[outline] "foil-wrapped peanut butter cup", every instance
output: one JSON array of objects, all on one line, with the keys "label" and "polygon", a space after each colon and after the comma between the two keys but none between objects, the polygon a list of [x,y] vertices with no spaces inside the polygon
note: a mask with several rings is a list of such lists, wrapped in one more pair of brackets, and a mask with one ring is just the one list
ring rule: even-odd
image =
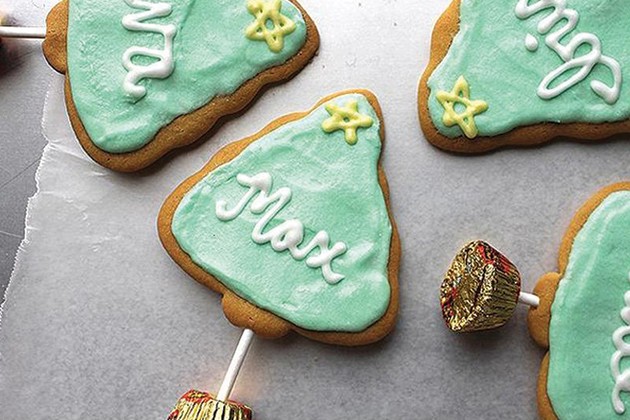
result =
[{"label": "foil-wrapped peanut butter cup", "polygon": [[448,327],[454,332],[471,332],[497,328],[504,325],[513,314],[518,301],[521,288],[521,279],[517,268],[504,256],[497,250],[487,243],[482,241],[474,241],[462,248],[455,257],[449,268],[441,285],[440,298],[443,317]]},{"label": "foil-wrapped peanut butter cup", "polygon": [[231,401],[220,401],[208,393],[194,390],[191,390],[182,396],[169,416],[168,420],[252,420],[252,410],[248,407],[242,404]]}]

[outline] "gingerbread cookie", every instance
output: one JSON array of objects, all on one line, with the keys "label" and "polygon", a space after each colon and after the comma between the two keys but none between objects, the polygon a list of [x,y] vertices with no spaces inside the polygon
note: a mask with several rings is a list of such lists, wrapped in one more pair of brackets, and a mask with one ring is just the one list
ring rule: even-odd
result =
[{"label": "gingerbread cookie", "polygon": [[295,0],[252,0],[174,1],[150,2],[142,0],[126,0],[119,2],[95,0],[64,0],[50,12],[47,22],[47,33],[44,48],[45,57],[53,67],[66,75],[66,101],[70,120],[82,146],[93,159],[102,165],[118,171],[134,171],[146,167],[168,152],[196,141],[211,129],[220,118],[238,112],[247,106],[264,86],[289,79],[301,70],[316,53],[319,43],[317,30],[311,19]]},{"label": "gingerbread cookie", "polygon": [[627,341],[630,330],[630,191],[630,183],[622,183],[605,188],[588,201],[575,217],[562,243],[559,259],[559,272],[545,275],[539,282],[534,292],[540,297],[540,306],[529,311],[528,320],[530,332],[538,344],[549,350],[543,362],[539,378],[538,400],[540,414],[545,419],[586,418],[590,419],[621,418],[629,412],[630,396],[629,364],[630,346]]},{"label": "gingerbread cookie", "polygon": [[624,0],[516,0],[508,1],[476,0],[454,0],[436,24],[433,35],[430,62],[421,80],[419,90],[419,110],[421,125],[427,139],[436,146],[446,150],[466,153],[483,152],[503,146],[539,144],[560,136],[583,140],[601,139],[630,130],[630,83],[630,50],[626,45],[627,23],[630,19],[630,10]]},{"label": "gingerbread cookie", "polygon": [[158,221],[159,234],[165,248],[174,260],[196,280],[223,295],[223,310],[232,324],[253,330],[262,337],[279,337],[292,330],[319,341],[344,345],[367,344],[381,339],[393,328],[398,308],[398,289],[397,274],[400,256],[399,238],[389,210],[386,177],[379,163],[384,133],[381,111],[376,98],[366,90],[343,92],[323,99],[309,112],[289,115],[275,121],[255,135],[229,145],[216,154],[203,169],[180,185],[164,203]]}]

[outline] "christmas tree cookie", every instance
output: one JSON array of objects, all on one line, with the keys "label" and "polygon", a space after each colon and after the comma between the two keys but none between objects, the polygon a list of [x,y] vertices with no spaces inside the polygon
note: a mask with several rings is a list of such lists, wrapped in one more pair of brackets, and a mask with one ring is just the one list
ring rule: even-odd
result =
[{"label": "christmas tree cookie", "polygon": [[630,10],[625,0],[520,0],[504,1],[482,0],[454,0],[436,24],[433,35],[430,62],[420,82],[419,93],[419,111],[422,128],[427,139],[436,146],[451,151],[469,153],[486,151],[508,145],[531,145],[546,142],[557,137],[568,137],[580,140],[595,140],[630,131],[630,67],[630,50],[627,46],[627,23],[630,19]]},{"label": "christmas tree cookie", "polygon": [[54,68],[66,75],[66,102],[71,123],[83,148],[95,161],[114,170],[133,171],[147,166],[171,150],[192,143],[209,131],[220,118],[241,111],[267,85],[289,79],[305,66],[315,54],[319,44],[319,37],[314,23],[295,0],[165,0],[161,1],[129,0],[113,1],[91,0],[64,0],[51,11],[48,18],[44,54]]},{"label": "christmas tree cookie", "polygon": [[222,294],[225,314],[232,323],[266,337],[280,337],[291,330],[320,341],[345,345],[361,345],[379,340],[393,328],[398,307],[397,273],[400,255],[400,246],[394,223],[389,211],[387,182],[379,162],[384,132],[380,108],[374,96],[366,91],[348,91],[325,98],[310,111],[280,118],[255,135],[225,147],[199,172],[180,185],[166,201],[160,213],[158,225],[161,240],[171,257],[196,280]]},{"label": "christmas tree cookie", "polygon": [[543,361],[539,378],[538,397],[540,415],[546,419],[564,418],[612,419],[630,417],[630,345],[628,341],[630,334],[630,234],[630,183],[622,183],[605,188],[587,202],[575,217],[562,244],[559,261],[560,272],[544,275],[533,292],[540,297],[540,307],[530,310],[528,320],[530,332],[538,343],[549,350]]}]

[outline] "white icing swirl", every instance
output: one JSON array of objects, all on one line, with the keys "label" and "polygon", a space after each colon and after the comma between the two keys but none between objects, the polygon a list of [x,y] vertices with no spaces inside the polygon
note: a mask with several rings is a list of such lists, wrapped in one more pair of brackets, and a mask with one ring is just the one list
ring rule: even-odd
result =
[{"label": "white icing swirl", "polygon": [[[611,105],[617,102],[621,94],[622,76],[621,66],[616,60],[602,54],[602,43],[595,34],[581,32],[576,34],[564,45],[560,41],[576,28],[579,20],[579,15],[577,11],[567,8],[566,0],[538,0],[531,4],[529,0],[519,0],[515,10],[517,18],[526,19],[546,9],[554,9],[538,23],[537,30],[541,35],[547,35],[544,42],[565,62],[547,75],[540,84],[537,91],[538,96],[544,99],[553,99],[587,78],[594,68],[598,65],[606,66],[611,72],[613,79],[613,85],[609,86],[598,80],[593,80],[590,85],[592,90],[606,102]],[[589,51],[581,55],[575,56],[583,46],[587,46]],[[567,78],[553,87],[551,86],[563,78]],[[551,32],[555,26],[559,26],[557,30]]]},{"label": "white icing swirl", "polygon": [[347,246],[339,241],[329,248],[330,240],[328,233],[320,230],[305,247],[299,248],[304,239],[304,227],[301,221],[294,219],[285,221],[264,233],[264,230],[270,222],[291,200],[292,193],[291,189],[284,187],[271,194],[272,178],[269,173],[261,173],[252,177],[242,174],[237,174],[237,183],[250,188],[233,209],[227,209],[227,204],[225,200],[217,200],[215,211],[218,219],[224,221],[230,221],[236,218],[245,208],[248,203],[254,198],[250,206],[250,211],[254,214],[260,214],[268,210],[255,225],[252,234],[253,241],[258,244],[270,243],[271,247],[278,252],[288,250],[293,258],[300,261],[304,259],[315,249],[319,247],[319,253],[306,259],[306,266],[313,268],[321,268],[325,281],[330,284],[336,284],[343,280],[344,276],[333,271],[331,265],[333,259],[346,252]]},{"label": "white icing swirl", "polygon": [[610,367],[615,383],[612,393],[612,401],[614,409],[617,414],[623,414],[625,411],[625,406],[620,397],[620,392],[630,392],[630,368],[621,372],[621,360],[625,357],[630,356],[630,344],[623,339],[630,335],[630,290],[624,294],[625,306],[620,313],[622,319],[627,324],[615,330],[612,337],[614,344],[617,350],[613,355],[610,362]]},{"label": "white icing swirl", "polygon": [[[167,3],[153,3],[142,0],[124,0],[127,5],[136,9],[144,9],[144,11],[124,16],[121,24],[130,31],[149,32],[161,34],[164,38],[164,50],[135,46],[128,48],[123,55],[123,65],[128,72],[125,78],[123,85],[125,92],[137,101],[146,95],[146,88],[138,84],[143,78],[158,78],[163,79],[169,77],[174,70],[173,47],[173,40],[178,29],[173,25],[163,25],[144,22],[148,20],[170,15],[173,7]],[[133,63],[133,57],[142,56],[154,58],[159,60],[147,65],[138,65]]]}]

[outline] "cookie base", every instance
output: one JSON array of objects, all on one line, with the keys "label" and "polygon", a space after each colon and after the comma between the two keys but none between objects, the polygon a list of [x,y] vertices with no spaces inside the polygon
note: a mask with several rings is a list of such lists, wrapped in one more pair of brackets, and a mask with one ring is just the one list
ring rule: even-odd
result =
[{"label": "cookie base", "polygon": [[418,91],[418,110],[421,127],[428,141],[438,148],[451,152],[467,154],[483,153],[499,148],[513,146],[536,146],[560,138],[567,138],[575,141],[590,142],[605,139],[621,133],[630,133],[630,120],[600,124],[584,123],[569,123],[565,124],[547,123],[518,127],[504,134],[496,136],[479,136],[472,139],[462,136],[451,138],[440,133],[431,118],[428,104],[430,95],[428,80],[435,70],[446,56],[452,44],[454,37],[459,33],[461,0],[454,0],[438,20],[433,31],[429,63],[420,80]]},{"label": "cookie base", "polygon": [[[249,145],[282,125],[301,119],[320,106],[338,96],[353,93],[364,95],[377,113],[379,120],[383,120],[382,111],[375,97],[371,92],[363,90],[351,90],[334,94],[323,99],[307,112],[291,114],[277,119],[255,135],[228,145],[218,152],[203,169],[183,182],[168,198],[161,209],[158,219],[158,232],[163,245],[172,258],[194,279],[213,290],[223,295],[222,302],[224,312],[229,321],[237,327],[252,329],[258,335],[265,338],[277,338],[293,331],[317,341],[344,346],[353,346],[369,344],[378,341],[388,334],[394,328],[399,306],[398,271],[401,253],[399,237],[395,222],[391,216],[389,192],[387,181],[380,163],[378,167],[379,183],[383,192],[392,228],[392,234],[388,267],[388,280],[391,290],[390,302],[385,313],[380,319],[365,330],[357,333],[312,331],[301,328],[271,313],[248,302],[224,286],[219,280],[202,269],[182,250],[172,232],[171,227],[175,211],[186,193],[208,174],[218,167],[234,159]],[[381,140],[385,138],[383,125],[381,125]]]},{"label": "cookie base", "polygon": [[[575,215],[565,235],[561,244],[558,263],[559,271],[545,274],[540,278],[533,292],[540,297],[540,305],[536,308],[530,308],[528,315],[528,327],[530,334],[537,344],[546,350],[550,349],[549,334],[551,315],[551,308],[558,287],[567,267],[574,240],[591,215],[608,196],[618,191],[625,191],[630,190],[630,181],[611,185],[601,190],[589,199]],[[538,407],[540,416],[546,420],[557,419],[550,399],[547,393],[547,381],[549,366],[549,352],[547,352],[541,365],[538,382]]]},{"label": "cookie base", "polygon": [[67,65],[67,56],[68,0],[63,0],[52,9],[47,18],[47,35],[43,45],[44,56],[52,67],[65,75],[65,92],[67,109],[71,124],[83,148],[92,159],[103,166],[116,171],[125,172],[133,172],[147,167],[171,151],[191,144],[201,138],[208,132],[223,118],[243,111],[263,90],[271,85],[289,80],[308,64],[315,55],[319,47],[319,36],[316,26],[310,17],[296,0],[288,0],[300,10],[306,24],[307,34],[305,43],[298,53],[282,65],[265,70],[243,84],[231,95],[216,97],[200,108],[187,114],[180,116],[162,128],[150,142],[138,150],[126,153],[109,153],[99,148],[94,144],[82,123],[73,100]]}]

